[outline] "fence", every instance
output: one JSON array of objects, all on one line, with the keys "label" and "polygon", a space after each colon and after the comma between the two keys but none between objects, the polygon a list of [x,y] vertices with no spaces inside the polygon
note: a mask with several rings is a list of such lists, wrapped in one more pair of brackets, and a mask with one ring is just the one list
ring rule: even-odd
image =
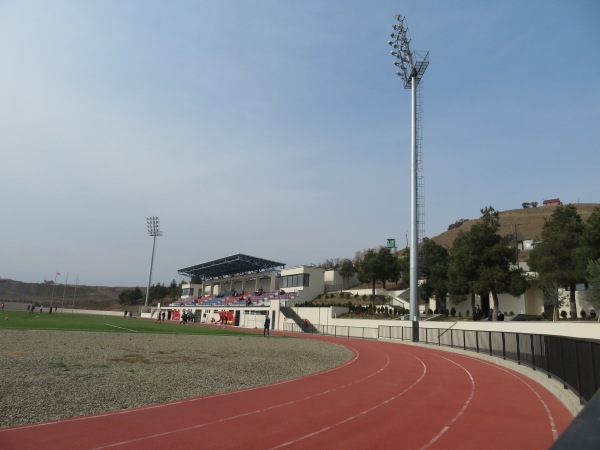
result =
[{"label": "fence", "polygon": [[[563,383],[564,387],[573,391],[579,398],[581,404],[587,403],[600,387],[600,341],[593,341],[557,336],[493,331],[429,328],[419,327],[419,342],[427,344],[460,349],[488,355],[512,361],[541,371]],[[307,332],[349,338],[403,340],[412,341],[412,326],[393,326],[381,325],[376,328],[329,325],[311,325],[306,331],[296,323],[284,323],[284,331],[295,332]]]}]

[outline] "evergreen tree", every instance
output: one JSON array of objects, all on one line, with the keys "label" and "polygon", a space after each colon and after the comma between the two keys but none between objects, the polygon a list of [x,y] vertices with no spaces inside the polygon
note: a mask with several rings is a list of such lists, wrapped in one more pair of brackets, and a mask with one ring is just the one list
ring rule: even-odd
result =
[{"label": "evergreen tree", "polygon": [[586,250],[582,243],[582,237],[584,230],[584,225],[578,212],[574,205],[559,205],[544,224],[541,234],[541,239],[536,241],[535,245],[529,256],[529,267],[537,273],[541,282],[546,285],[555,284],[569,290],[570,317],[574,320],[577,316],[575,292],[577,283],[585,281],[586,263]]},{"label": "evergreen tree", "polygon": [[[486,295],[491,294],[493,301],[493,309],[499,312],[499,301],[498,294],[506,292],[515,295],[520,295],[525,291],[526,283],[521,270],[514,268],[515,256],[508,237],[503,237],[498,234],[500,228],[499,213],[491,207],[487,207],[481,210],[482,218],[466,232],[461,232],[454,245],[449,272],[449,287],[454,294],[463,295],[470,292],[474,308],[474,294]],[[497,320],[497,315],[493,314],[493,320]]]},{"label": "evergreen tree", "polygon": [[340,269],[339,267],[338,272],[343,279],[343,283],[342,290],[347,286],[347,281],[355,275],[357,271],[353,264],[349,259],[345,259],[341,264]]},{"label": "evergreen tree", "polygon": [[420,272],[426,281],[421,287],[426,301],[431,297],[434,296],[436,300],[436,308],[438,311],[446,309],[446,299],[448,291],[447,282],[448,276],[449,254],[447,249],[430,239],[425,238],[421,248],[420,257],[422,262]]},{"label": "evergreen tree", "polygon": [[600,312],[600,259],[595,259],[597,260],[589,261],[587,268],[587,273],[589,285],[587,290],[583,293],[583,299],[594,307],[597,312]]}]

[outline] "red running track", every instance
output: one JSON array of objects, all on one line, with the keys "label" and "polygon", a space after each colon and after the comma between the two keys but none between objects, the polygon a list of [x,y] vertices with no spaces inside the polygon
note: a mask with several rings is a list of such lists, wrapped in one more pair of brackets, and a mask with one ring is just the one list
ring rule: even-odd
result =
[{"label": "red running track", "polygon": [[345,364],[327,371],[272,385],[90,416],[0,429],[0,449],[151,449],[174,448],[231,449],[429,449],[547,449],[573,418],[565,406],[544,387],[520,373],[468,356],[423,347],[386,342],[310,336],[343,345],[354,351],[354,357]]}]

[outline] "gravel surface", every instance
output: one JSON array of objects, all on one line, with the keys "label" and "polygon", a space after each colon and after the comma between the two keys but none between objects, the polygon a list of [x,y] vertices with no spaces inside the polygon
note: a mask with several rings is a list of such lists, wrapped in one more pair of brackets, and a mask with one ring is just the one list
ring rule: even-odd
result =
[{"label": "gravel surface", "polygon": [[352,358],[352,352],[344,347],[314,340],[276,337],[185,336],[169,335],[2,330],[0,334],[0,427],[29,423],[103,412],[245,388],[276,382],[320,371],[340,364]]}]

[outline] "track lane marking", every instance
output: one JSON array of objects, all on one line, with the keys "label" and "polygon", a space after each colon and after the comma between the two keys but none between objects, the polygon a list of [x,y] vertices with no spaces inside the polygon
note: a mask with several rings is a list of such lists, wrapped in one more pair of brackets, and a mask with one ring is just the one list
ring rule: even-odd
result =
[{"label": "track lane marking", "polygon": [[335,367],[311,374],[274,383],[231,391],[212,394],[184,399],[163,403],[139,406],[117,411],[112,411],[86,416],[75,417],[51,421],[32,424],[18,425],[13,427],[1,428],[0,433],[41,427],[48,427],[56,425],[61,425],[66,423],[90,420],[118,415],[130,414],[142,411],[171,407],[193,402],[200,402],[209,399],[233,395],[285,384],[339,370],[347,366],[355,363],[359,358],[359,354],[352,346],[345,346],[353,352],[355,356],[351,359]]},{"label": "track lane marking", "polygon": [[[363,382],[368,379],[384,371],[390,365],[390,357],[386,354],[386,359],[385,363],[382,367],[359,379],[354,380],[348,383],[331,388],[305,397],[290,401],[251,411],[233,416],[224,417],[219,419],[182,428],[169,430],[164,432],[119,442],[109,444],[93,448],[93,450],[98,450],[120,446],[142,441],[190,431],[211,425],[213,425],[257,414],[261,414],[265,412],[302,402],[341,390]],[[361,355],[354,347],[346,346],[357,354],[356,359]],[[284,382],[263,386],[261,387],[267,387],[285,383],[294,380],[289,380]],[[322,374],[340,368],[341,366],[336,367],[318,374]],[[388,399],[383,405],[392,399]],[[419,380],[424,376],[424,373]],[[309,376],[318,375],[314,374]]]},{"label": "track lane marking", "polygon": [[[373,411],[389,403],[417,386],[424,378],[427,372],[427,366],[419,357],[413,356],[422,364],[422,372],[419,378],[412,384],[400,392],[391,397],[352,416],[346,418],[333,424],[316,431],[312,432],[293,440],[285,442],[279,445],[270,448],[270,450],[274,450],[298,443],[303,440],[310,438],[326,431],[328,431],[337,426],[344,424]],[[386,356],[389,362],[389,357],[386,353]]]},{"label": "track lane marking", "polygon": [[438,356],[456,365],[462,369],[466,372],[470,380],[471,384],[471,390],[470,394],[468,398],[463,404],[462,409],[453,417],[451,421],[446,424],[440,431],[440,432],[431,439],[429,443],[422,447],[421,446],[421,450],[424,450],[428,448],[432,445],[450,429],[450,428],[464,413],[473,399],[475,391],[475,382],[472,374],[465,367],[458,363],[448,358],[442,356]]},{"label": "track lane marking", "polygon": [[114,325],[110,324],[106,324],[104,325],[109,326],[117,328],[124,330],[130,331],[136,333],[139,331],[127,328]]}]

